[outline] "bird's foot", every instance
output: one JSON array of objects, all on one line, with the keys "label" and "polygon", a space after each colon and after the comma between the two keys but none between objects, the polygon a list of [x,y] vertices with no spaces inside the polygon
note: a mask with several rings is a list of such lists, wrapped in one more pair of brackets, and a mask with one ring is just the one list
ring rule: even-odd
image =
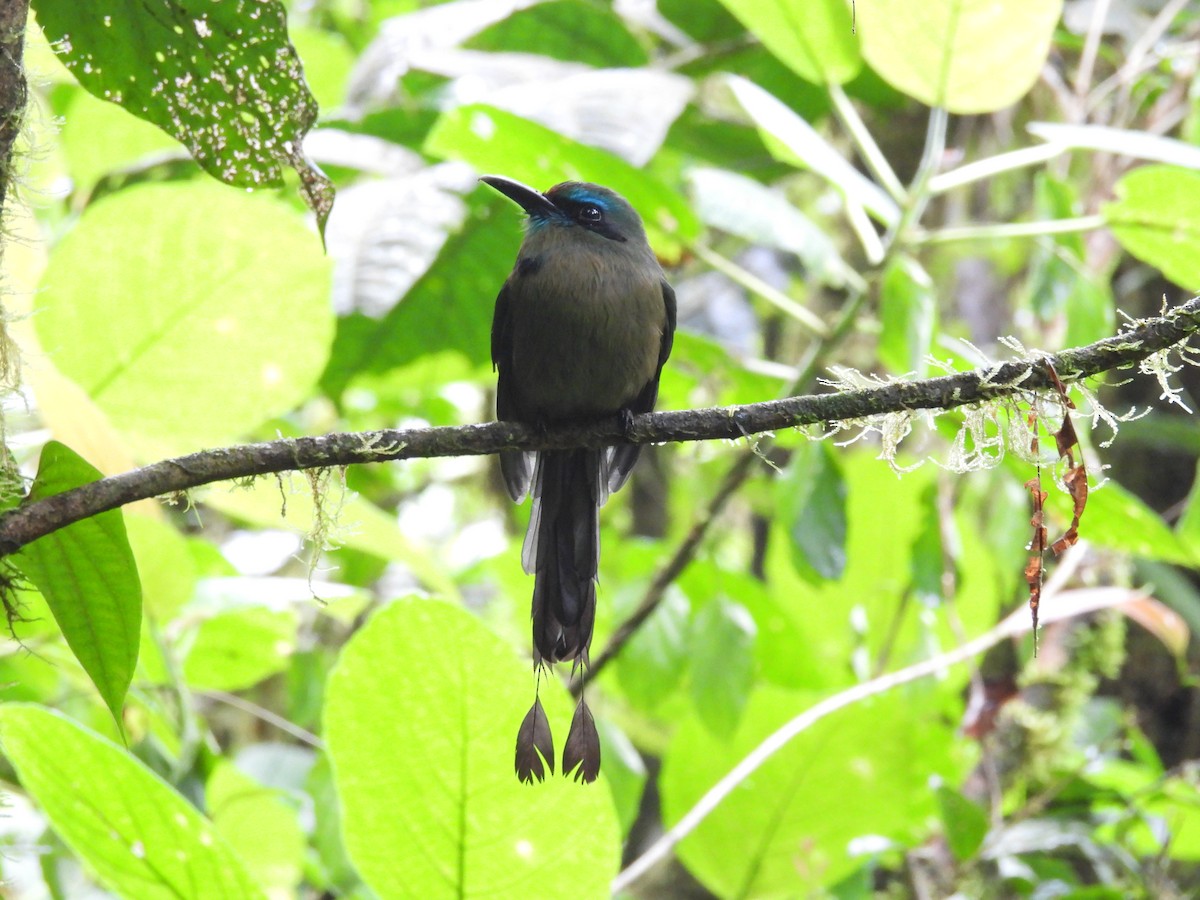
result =
[{"label": "bird's foot", "polygon": [[629,408],[625,407],[618,410],[617,415],[618,425],[624,436],[629,437],[633,427],[634,413]]}]

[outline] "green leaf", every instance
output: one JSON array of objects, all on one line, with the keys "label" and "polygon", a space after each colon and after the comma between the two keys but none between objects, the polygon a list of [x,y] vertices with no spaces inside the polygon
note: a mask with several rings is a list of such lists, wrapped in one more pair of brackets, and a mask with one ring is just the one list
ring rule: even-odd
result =
[{"label": "green leaf", "polygon": [[744,33],[737,22],[717,0],[657,0],[656,7],[660,14],[699,43],[728,42],[743,37]]},{"label": "green leaf", "polygon": [[274,610],[262,608],[253,608],[222,613],[201,622],[184,663],[184,673],[187,684],[194,688],[233,691],[245,689],[276,673],[284,670],[296,648],[297,615],[294,610]]},{"label": "green leaf", "polygon": [[1167,166],[1147,166],[1128,173],[1116,185],[1117,200],[1104,206],[1103,213],[1117,239],[1131,254],[1162,271],[1166,277],[1188,290],[1200,289],[1200,172]]},{"label": "green leaf", "polygon": [[856,76],[861,68],[861,54],[852,26],[850,8],[841,0],[815,0],[802,4],[787,0],[722,0],[723,5],[777,57],[800,76],[812,82],[822,84],[843,84]]},{"label": "green leaf", "polygon": [[[328,682],[324,714],[325,736],[340,799],[346,849],[366,883],[381,897],[537,896],[568,878],[573,897],[605,896],[619,861],[619,837],[611,798],[601,785],[581,785],[557,775],[533,786],[519,784],[513,770],[514,741],[521,719],[533,698],[535,680],[528,667],[473,616],[457,606],[434,601],[397,601],[376,614],[347,644]],[[571,715],[563,690],[543,678],[540,695],[561,747]]]},{"label": "green leaf", "polygon": [[299,58],[288,39],[285,6],[278,0],[111,0],[103,6],[104,15],[80,15],[77,0],[38,0],[37,17],[47,37],[59,47],[62,60],[87,90],[154,124],[184,144],[198,162],[211,176],[232,185],[251,187],[283,185],[282,166],[287,163],[300,173],[306,196],[322,224],[332,204],[332,186],[304,157],[302,139],[317,118],[317,106],[307,87]]},{"label": "green leaf", "polygon": [[493,107],[473,105],[455,108],[443,114],[428,135],[423,150],[434,157],[465,160],[480,171],[499,173],[542,189],[566,179],[599,182],[621,193],[641,215],[652,243],[664,257],[677,258],[683,244],[697,236],[700,225],[684,199],[643,170],[607,152],[577,143],[539,124]]},{"label": "green leaf", "polygon": [[[921,502],[936,473],[930,466],[899,477],[872,452],[838,452],[838,462],[846,487],[845,570],[838,580],[823,580],[798,574],[796,559],[805,562],[797,550],[790,530],[797,520],[791,510],[778,517],[767,549],[766,574],[773,606],[793,624],[806,651],[794,663],[793,676],[784,683],[819,688],[843,687],[851,678],[846,660],[855,649],[864,647],[870,659],[886,651],[892,659],[905,659],[928,652],[927,634],[922,605],[902,602],[912,585],[913,555],[924,524],[926,505]],[[767,625],[760,621],[760,641],[770,641]],[[985,608],[983,619],[995,615],[995,605]],[[985,567],[986,579],[994,582],[996,573]],[[773,495],[778,496],[782,488],[774,486]]]},{"label": "green leaf", "polygon": [[209,776],[205,791],[206,807],[217,830],[238,852],[257,882],[266,888],[292,896],[301,878],[306,844],[295,810],[285,803],[279,790],[267,788],[239,770],[233,763],[222,758]]},{"label": "green leaf", "polygon": [[[1161,518],[1141,500],[1110,478],[1101,488],[1089,491],[1085,510],[1080,526],[1080,535],[1093,544],[1129,553],[1135,556],[1185,565],[1195,565],[1200,556],[1163,522]],[[1046,502],[1047,510],[1057,512],[1056,520],[1060,521],[1070,513],[1070,498],[1058,491],[1052,491]],[[1051,527],[1051,540],[1058,536]]]},{"label": "green leaf", "polygon": [[169,900],[198,896],[198,890],[211,897],[260,898],[264,896],[245,870],[236,853],[192,805],[130,753],[54,711],[27,704],[9,704],[0,708],[0,745],[19,776],[20,782],[42,809],[59,836],[107,888],[120,895],[145,900]]},{"label": "green leaf", "polygon": [[1175,533],[1182,543],[1189,548],[1196,557],[1200,559],[1200,463],[1198,463],[1196,472],[1182,512],[1176,524]]},{"label": "green leaf", "polygon": [[599,68],[636,68],[647,64],[648,56],[644,48],[627,29],[622,19],[612,9],[581,0],[558,0],[519,10],[465,42],[465,48],[492,51],[536,52],[549,58],[581,62]]},{"label": "green leaf", "polygon": [[346,39],[341,33],[310,26],[293,26],[288,28],[290,40],[303,62],[305,77],[308,86],[320,106],[328,109],[338,107],[345,98],[346,85],[354,66],[356,55]]},{"label": "green leaf", "polygon": [[792,542],[793,563],[801,575],[815,575],[823,579],[836,580],[842,576],[846,565],[847,505],[847,489],[840,467],[828,446],[823,443],[812,442],[797,449],[789,467],[789,475],[783,488],[789,534]]},{"label": "green leaf", "polygon": [[714,734],[725,736],[731,734],[736,727],[754,682],[754,646],[756,631],[755,621],[744,606],[722,599],[716,599],[705,605],[693,618],[690,646],[691,660],[691,692],[699,717]]},{"label": "green leaf", "polygon": [[914,373],[916,377],[924,377],[928,368],[926,358],[930,352],[937,323],[937,311],[932,280],[916,260],[904,255],[892,259],[885,271],[880,286],[880,316],[882,328],[878,350],[880,361],[896,374]]},{"label": "green leaf", "polygon": [[859,0],[857,7],[857,28],[866,60],[889,84],[930,106],[940,107],[959,114],[992,112],[1014,104],[1033,86],[1047,57],[1053,32],[1061,14],[1062,0],[923,0],[918,6],[907,0]]},{"label": "green leaf", "polygon": [[[41,591],[70,648],[88,674],[120,728],[122,706],[137,662],[142,600],[140,581],[120,510],[112,510],[89,517],[32,542],[14,555],[19,568]],[[52,440],[43,448],[37,476],[27,502],[39,500],[100,479],[101,473],[63,444]]]},{"label": "green leaf", "polygon": [[636,631],[618,658],[617,667],[618,682],[625,695],[640,709],[652,710],[673,692],[680,683],[690,661],[687,634],[689,608],[687,600],[677,591],[669,590],[651,615]]},{"label": "green leaf", "polygon": [[911,547],[911,585],[914,593],[927,607],[936,606],[943,596],[947,562],[961,553],[961,549],[955,546],[958,542],[952,536],[949,548],[943,544],[943,530],[952,534],[956,523],[943,523],[943,512],[939,507],[937,485],[929,485],[920,499],[921,523]]},{"label": "green leaf", "polygon": [[945,786],[941,786],[936,789],[936,795],[945,829],[946,840],[955,858],[961,861],[969,859],[976,854],[988,832],[989,828],[987,812],[977,804],[968,799],[958,791]]},{"label": "green leaf", "polygon": [[[865,834],[901,839],[921,834],[936,804],[927,783],[934,773],[953,781],[957,767],[948,756],[954,733],[920,692],[896,692],[835,712],[789,742],[715,809],[678,847],[679,858],[715,894],[726,897],[805,896],[844,877],[860,863],[850,855],[850,841]],[[694,717],[678,728],[665,757],[661,779],[664,825],[673,825],[703,794],[768,735],[815,702],[812,694],[760,688],[751,698],[736,734],[728,741],[716,738]]]},{"label": "green leaf", "polygon": [[473,364],[490,366],[490,330],[495,300],[515,261],[522,233],[500,202],[489,205],[488,214],[469,218],[461,231],[449,238],[431,267],[381,321],[358,315],[340,319],[328,369],[322,378],[323,387],[337,397],[359,372],[384,373],[435,353],[454,350]]},{"label": "green leaf", "polygon": [[305,399],[323,368],[332,337],[333,319],[328,303],[330,264],[297,213],[266,197],[248,197],[206,182],[142,186],[122,191],[91,206],[52,252],[37,300],[35,323],[39,338],[60,369],[88,393],[120,429],[158,442],[155,449],[180,450],[227,442]]}]

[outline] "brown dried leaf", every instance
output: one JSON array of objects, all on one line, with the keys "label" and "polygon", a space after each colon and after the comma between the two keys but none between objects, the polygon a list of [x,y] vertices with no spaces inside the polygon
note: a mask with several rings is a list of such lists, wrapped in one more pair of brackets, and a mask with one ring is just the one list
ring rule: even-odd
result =
[{"label": "brown dried leaf", "polygon": [[589,783],[596,781],[600,769],[601,755],[599,738],[592,715],[585,702],[581,700],[578,704],[564,749],[562,766],[565,775],[569,775],[574,771],[574,780]]},{"label": "brown dried leaf", "polygon": [[1074,505],[1072,521],[1064,535],[1053,543],[1052,549],[1056,556],[1062,553],[1077,542],[1079,537],[1078,528],[1087,502],[1088,488],[1086,469],[1082,463],[1069,469],[1064,476],[1063,482],[1073,500]]},{"label": "brown dried leaf", "polygon": [[1066,457],[1069,466],[1074,466],[1074,460],[1072,448],[1078,445],[1078,438],[1072,421],[1068,415],[1064,414],[1063,423],[1059,430],[1054,434],[1057,451],[1060,457]]},{"label": "brown dried leaf", "polygon": [[[1044,577],[1044,564],[1043,559],[1047,541],[1047,532],[1044,526],[1044,502],[1048,495],[1041,487],[1039,467],[1037,476],[1026,482],[1024,486],[1030,492],[1033,509],[1030,522],[1034,529],[1033,537],[1029,546],[1030,556],[1023,574],[1029,587],[1029,605],[1036,653],[1038,614]],[[1035,451],[1037,441],[1036,432],[1033,441]]]},{"label": "brown dried leaf", "polygon": [[545,779],[545,767],[548,766],[550,773],[554,773],[554,752],[552,736],[546,715],[538,697],[520,725],[516,743],[515,768],[518,779],[524,783],[531,783],[535,779],[540,782]]}]

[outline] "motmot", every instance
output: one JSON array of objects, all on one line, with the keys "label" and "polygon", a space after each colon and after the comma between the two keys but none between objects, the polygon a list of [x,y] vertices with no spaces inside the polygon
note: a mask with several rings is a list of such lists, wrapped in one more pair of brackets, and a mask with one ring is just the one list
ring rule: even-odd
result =
[{"label": "motmot", "polygon": [[[671,351],[676,322],[676,298],[647,239],[642,220],[630,204],[613,190],[591,183],[564,181],[543,193],[506,177],[487,175],[480,180],[519,204],[527,215],[525,235],[513,269],[497,296],[491,334],[491,356],[498,378],[496,402],[497,418],[539,428],[617,417],[627,429],[633,416],[653,410],[662,369]],[[587,666],[595,616],[599,551],[599,508],[627,481],[641,450],[633,444],[607,448],[500,452],[501,473],[509,495],[518,503],[531,493],[534,501],[522,552],[523,569],[534,577],[531,611],[534,668],[561,661],[573,662],[573,671]],[[517,777],[526,782],[544,778],[543,758],[553,773],[553,741],[540,700],[536,698],[518,733],[516,763]],[[599,742],[591,712],[581,698],[563,752],[563,772],[593,782],[601,766]]]}]

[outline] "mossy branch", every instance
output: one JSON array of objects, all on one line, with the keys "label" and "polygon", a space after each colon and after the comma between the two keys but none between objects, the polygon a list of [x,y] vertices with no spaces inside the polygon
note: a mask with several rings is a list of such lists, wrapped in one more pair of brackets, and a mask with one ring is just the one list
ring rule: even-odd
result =
[{"label": "mossy branch", "polygon": [[0,516],[0,554],[10,554],[34,540],[81,519],[143,499],[172,494],[216,482],[282,472],[421,458],[492,454],[503,449],[551,449],[631,443],[641,444],[740,438],[759,433],[818,423],[843,422],[907,410],[955,408],[1053,388],[1047,362],[1065,383],[1135,366],[1185,341],[1200,329],[1200,297],[1196,297],[1158,317],[1133,322],[1117,335],[1086,346],[956,374],[910,382],[893,382],[865,389],[795,397],[740,406],[651,413],[635,417],[627,433],[616,420],[544,432],[513,423],[501,422],[463,426],[332,434],[259,443],[203,451],[155,463],[19,507]]}]

